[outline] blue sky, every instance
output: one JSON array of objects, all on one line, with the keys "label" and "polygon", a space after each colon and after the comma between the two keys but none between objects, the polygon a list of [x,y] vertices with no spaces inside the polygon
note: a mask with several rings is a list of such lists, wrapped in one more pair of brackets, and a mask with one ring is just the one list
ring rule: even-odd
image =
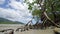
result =
[{"label": "blue sky", "polygon": [[[18,21],[26,23],[30,20],[32,19],[32,17],[31,13],[29,13],[28,7],[26,3],[22,2],[25,0],[0,0],[0,17],[1,17],[14,21]],[[35,22],[34,19],[33,21]]]}]

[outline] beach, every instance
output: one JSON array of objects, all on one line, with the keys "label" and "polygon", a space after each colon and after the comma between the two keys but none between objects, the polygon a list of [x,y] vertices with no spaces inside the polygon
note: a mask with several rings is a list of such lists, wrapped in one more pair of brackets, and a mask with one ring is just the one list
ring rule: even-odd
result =
[{"label": "beach", "polygon": [[[22,33],[19,29],[19,31],[16,31],[16,29],[21,27],[25,25],[17,24],[1,24],[0,27],[0,31],[6,29],[14,29],[14,34],[54,34],[53,29],[46,29],[42,30],[40,29],[29,29],[28,31],[26,30],[27,31],[22,31]],[[0,34],[5,34],[1,32],[0,32]]]}]

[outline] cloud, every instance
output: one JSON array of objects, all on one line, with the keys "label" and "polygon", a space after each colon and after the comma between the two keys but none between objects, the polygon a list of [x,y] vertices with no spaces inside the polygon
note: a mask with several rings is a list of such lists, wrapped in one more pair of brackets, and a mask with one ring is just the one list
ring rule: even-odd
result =
[{"label": "cloud", "polygon": [[0,4],[4,4],[5,2],[5,0],[0,0]]},{"label": "cloud", "polygon": [[18,2],[14,0],[12,0],[11,2],[10,0],[9,6],[10,6],[17,10],[27,10],[28,7],[27,6],[24,2],[23,4],[20,2]]},{"label": "cloud", "polygon": [[26,3],[21,4],[23,3],[19,2],[15,1],[17,0],[8,0],[10,1],[7,5],[7,7],[10,7],[8,8],[0,8],[0,17],[6,18],[13,21],[18,21],[27,23],[30,19],[31,21],[32,16],[31,13],[29,13],[28,7]]}]

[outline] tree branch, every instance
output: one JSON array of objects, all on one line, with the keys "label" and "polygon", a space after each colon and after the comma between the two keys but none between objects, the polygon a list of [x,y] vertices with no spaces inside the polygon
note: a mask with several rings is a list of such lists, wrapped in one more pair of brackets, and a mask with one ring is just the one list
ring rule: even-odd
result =
[{"label": "tree branch", "polygon": [[45,17],[52,23],[57,27],[59,27],[60,29],[60,26],[55,23],[53,23],[55,22],[51,20],[48,16],[46,12],[44,12]]}]

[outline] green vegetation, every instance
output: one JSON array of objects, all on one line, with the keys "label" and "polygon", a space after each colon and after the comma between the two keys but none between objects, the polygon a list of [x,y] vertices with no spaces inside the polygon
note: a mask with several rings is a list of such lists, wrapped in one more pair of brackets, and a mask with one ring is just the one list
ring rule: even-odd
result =
[{"label": "green vegetation", "polygon": [[25,23],[15,21],[14,23],[14,21],[10,21],[10,20],[4,18],[0,18],[0,24],[23,24]]},{"label": "green vegetation", "polygon": [[[25,0],[25,3],[27,3],[29,7],[28,8],[30,11],[32,13],[33,17],[36,17],[34,19],[38,21],[40,20],[43,22],[44,25],[43,26],[45,26],[47,24],[53,25],[57,27],[60,27],[58,24],[60,24],[60,0],[33,0],[33,2],[32,3],[29,2],[29,0]],[[48,26],[48,25],[47,26]]]}]

